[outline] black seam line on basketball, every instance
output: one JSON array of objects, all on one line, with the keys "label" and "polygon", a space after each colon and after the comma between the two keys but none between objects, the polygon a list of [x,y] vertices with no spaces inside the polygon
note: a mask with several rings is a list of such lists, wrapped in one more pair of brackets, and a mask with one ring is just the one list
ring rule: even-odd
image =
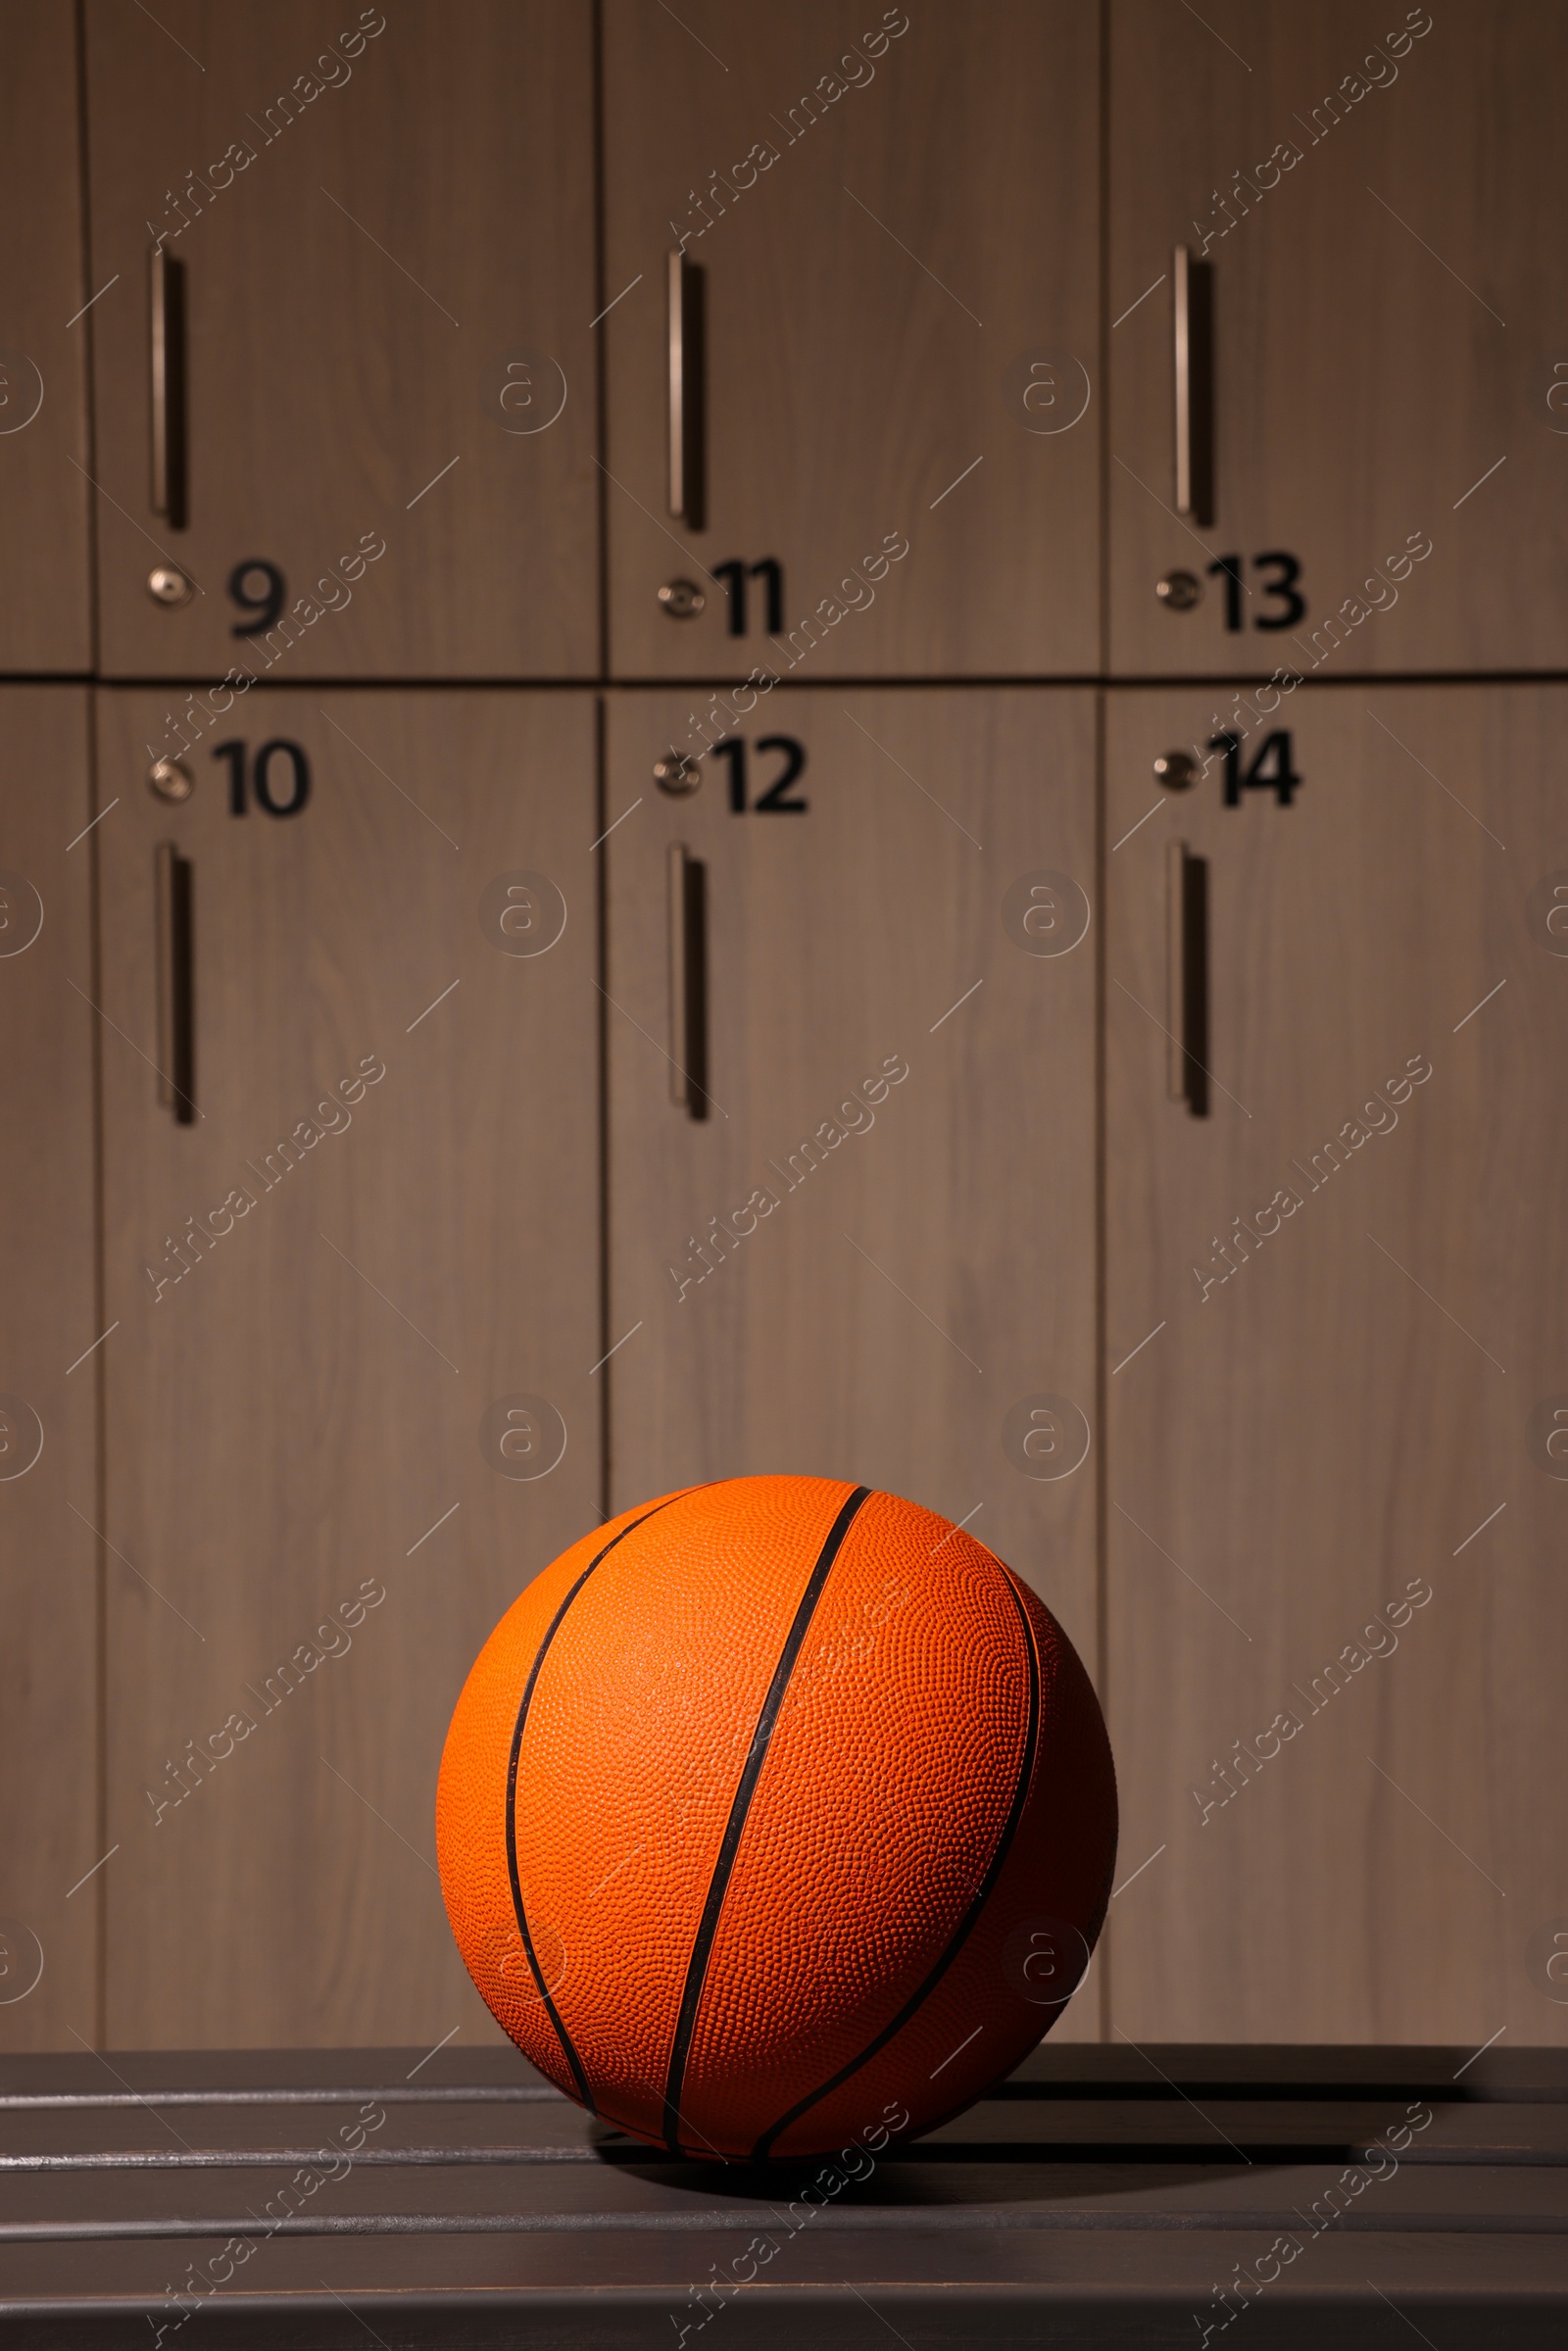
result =
[{"label": "black seam line on basketball", "polygon": [[764,2160],[776,2139],[814,2105],[834,2091],[883,2049],[913,2016],[956,1959],[982,1914],[1013,1841],[1031,1783],[1039,1741],[1040,1706],[1040,1669],[1033,1629],[1010,1574],[1004,1570],[1007,1590],[1022,1624],[1029,1680],[1029,1711],[1025,1743],[1009,1810],[985,1876],[957,1929],[926,1979],[889,2023],[864,2049],[816,2089],[797,2103],[766,2131],[752,2149],[751,2160]]},{"label": "black seam line on basketball", "polygon": [[871,1492],[861,1485],[849,1495],[830,1529],[800,1600],[765,1695],[732,1803],[690,1957],[671,2050],[663,2112],[664,2140],[671,2153],[683,2152],[678,2136],[679,2105],[689,2049],[721,1907],[730,1880],[749,1809],[794,1666],[835,1559],[853,1520]]},{"label": "black seam line on basketball", "polygon": [[544,1981],[524,1910],[516,1855],[515,1819],[515,1793],[521,1742],[530,1705],[542,1665],[564,1618],[588,1579],[615,1546],[651,1517],[692,1490],[685,1490],[627,1525],[591,1560],[558,1608],[538,1648],[522,1693],[510,1749],[505,1813],[505,1838],[510,1882],[515,1916],[528,1963],[540,1996],[568,2064],[581,2101],[591,2116],[598,2113],[581,2062]]}]

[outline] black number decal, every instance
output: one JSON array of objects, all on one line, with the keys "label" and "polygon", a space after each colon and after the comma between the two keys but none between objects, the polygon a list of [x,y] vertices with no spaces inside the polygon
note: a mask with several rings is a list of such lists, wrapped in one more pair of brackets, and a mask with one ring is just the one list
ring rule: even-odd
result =
[{"label": "black number decal", "polygon": [[766,583],[766,631],[777,636],[783,629],[783,569],[777,559],[765,558],[747,565],[742,559],[732,559],[713,567],[711,576],[725,585],[728,610],[728,635],[741,638],[750,632],[747,579],[762,576]]},{"label": "black number decal", "polygon": [[728,761],[730,769],[729,798],[731,813],[745,813],[747,808],[746,780],[746,745],[741,737],[721,739],[710,747],[714,756],[723,758]]},{"label": "black number decal", "polygon": [[[1284,550],[1254,554],[1250,560],[1255,571],[1274,566],[1280,575],[1265,581],[1261,593],[1266,598],[1279,600],[1285,607],[1282,612],[1266,616],[1260,612],[1253,613],[1252,626],[1264,630],[1288,629],[1302,618],[1307,608],[1296,585],[1301,569],[1299,559]],[[1243,629],[1242,603],[1242,555],[1225,555],[1207,566],[1207,575],[1223,577],[1225,601],[1225,626],[1228,633],[1238,633]]]},{"label": "black number decal", "polygon": [[1207,567],[1207,576],[1222,576],[1224,580],[1226,626],[1227,632],[1240,632],[1242,628],[1242,603],[1241,555],[1234,554],[1221,557]]},{"label": "black number decal", "polygon": [[776,636],[783,630],[783,571],[781,563],[775,559],[767,558],[753,563],[750,568],[753,577],[764,574],[767,586],[767,607],[766,629],[768,634]]},{"label": "black number decal", "polygon": [[737,558],[714,566],[712,576],[725,584],[728,603],[728,634],[734,638],[747,634],[747,602],[745,565]]},{"label": "black number decal", "polygon": [[[280,614],[286,590],[284,576],[277,566],[262,559],[248,559],[236,565],[228,577],[227,592],[237,607],[252,616],[235,624],[230,632],[238,638],[263,634],[274,625]],[[257,595],[247,591],[247,582],[259,577],[265,581],[264,593]]]},{"label": "black number decal", "polygon": [[246,746],[241,739],[232,739],[213,748],[212,757],[216,759],[228,761],[229,767],[229,813],[235,816],[244,816],[247,808],[245,771]]},{"label": "black number decal", "polygon": [[1303,617],[1306,609],[1304,600],[1297,591],[1296,584],[1300,572],[1299,561],[1292,554],[1282,551],[1272,551],[1253,556],[1253,567],[1277,566],[1281,576],[1264,584],[1263,595],[1281,600],[1285,607],[1284,612],[1274,616],[1256,616],[1255,624],[1259,629],[1274,630],[1289,628]]},{"label": "black number decal", "polygon": [[[784,771],[752,806],[752,812],[784,813],[808,812],[808,804],[804,800],[785,796],[804,770],[808,759],[805,748],[795,737],[777,735],[760,739],[755,747],[760,752],[777,751],[785,756]],[[724,759],[729,764],[729,806],[732,813],[748,813],[747,744],[739,736],[722,739],[710,746],[713,756]]]},{"label": "black number decal", "polygon": [[[262,746],[255,756],[252,778],[254,795],[259,805],[271,815],[281,817],[299,814],[308,802],[311,782],[309,764],[304,751],[297,743],[275,737]],[[292,797],[281,801],[273,799],[269,770],[275,755],[280,755],[290,762],[293,774]]]},{"label": "black number decal", "polygon": [[1274,790],[1280,807],[1291,807],[1295,790],[1302,779],[1294,767],[1293,740],[1290,730],[1274,730],[1266,736],[1250,766],[1244,771],[1241,764],[1243,738],[1229,731],[1210,737],[1208,748],[1222,753],[1225,764],[1224,805],[1229,808],[1240,808],[1242,791],[1249,789]]},{"label": "black number decal", "polygon": [[[256,753],[251,766],[250,791],[259,807],[275,818],[300,814],[310,799],[311,776],[308,759],[301,745],[285,738],[272,738]],[[246,742],[234,739],[214,748],[212,756],[229,765],[229,812],[242,817],[247,811],[246,783]],[[272,781],[272,762],[277,757],[287,760],[292,771],[292,789],[287,799],[275,797]]]},{"label": "black number decal", "polygon": [[795,738],[780,735],[760,739],[757,747],[760,752],[778,751],[784,755],[786,763],[783,773],[755,804],[755,812],[807,812],[809,805],[805,800],[784,797],[788,789],[804,771],[807,758],[805,747]]}]

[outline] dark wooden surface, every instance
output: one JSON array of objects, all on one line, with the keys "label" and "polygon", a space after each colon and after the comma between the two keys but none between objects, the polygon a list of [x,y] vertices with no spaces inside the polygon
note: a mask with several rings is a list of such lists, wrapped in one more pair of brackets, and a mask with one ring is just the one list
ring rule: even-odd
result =
[{"label": "dark wooden surface", "polygon": [[1568,2051],[1081,2045],[1043,2048],[993,2095],[925,2140],[842,2164],[733,2168],[671,2162],[593,2124],[508,2050],[392,2050],[37,2056],[0,2060],[0,2330],[7,2345],[286,2346],[293,2351],[493,2344],[641,2346],[1035,2344],[1198,2345],[1227,2336],[1248,2346],[1398,2344],[1417,2336],[1436,2346],[1561,2344],[1568,2322]]}]

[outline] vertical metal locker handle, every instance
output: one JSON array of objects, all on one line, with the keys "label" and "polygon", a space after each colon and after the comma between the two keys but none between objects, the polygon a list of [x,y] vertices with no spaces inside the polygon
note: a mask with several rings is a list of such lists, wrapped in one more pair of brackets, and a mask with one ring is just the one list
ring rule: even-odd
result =
[{"label": "vertical metal locker handle", "polygon": [[186,526],[184,362],[184,268],[161,243],[152,250],[150,272],[151,503],[154,514],[167,519],[173,528]]},{"label": "vertical metal locker handle", "polygon": [[667,256],[667,318],[668,504],[670,515],[695,531],[706,527],[705,388],[705,340],[706,285],[704,270],[676,249]]},{"label": "vertical metal locker handle", "polygon": [[687,1035],[688,917],[687,910],[688,854],[683,844],[671,843],[667,852],[670,1100],[678,1108],[690,1107],[691,1084],[687,1064]]},{"label": "vertical metal locker handle", "polygon": [[1180,244],[1174,248],[1172,265],[1173,314],[1174,454],[1174,506],[1178,515],[1191,515],[1194,504],[1192,369],[1191,255],[1188,248]]},{"label": "vertical metal locker handle", "polygon": [[1167,1092],[1171,1100],[1183,1102],[1192,1116],[1205,1119],[1209,1113],[1208,860],[1191,854],[1185,842],[1172,841],[1166,849],[1166,971]]},{"label": "vertical metal locker handle", "polygon": [[1166,933],[1167,955],[1166,987],[1167,1089],[1171,1101],[1188,1102],[1187,1002],[1187,848],[1185,842],[1171,839],[1166,845]]},{"label": "vertical metal locker handle", "polygon": [[156,845],[156,886],[158,1040],[158,1101],[172,1111],[176,1124],[194,1124],[194,1047],[193,865],[169,840]]},{"label": "vertical metal locker handle", "polygon": [[670,1095],[672,1102],[696,1121],[707,1118],[706,867],[680,844],[670,844],[667,858],[670,1042]]},{"label": "vertical metal locker handle", "polygon": [[686,268],[683,252],[675,249],[667,258],[668,467],[668,507],[672,518],[685,519],[688,498],[687,465],[688,425],[687,421]]},{"label": "vertical metal locker handle", "polygon": [[160,242],[151,254],[150,276],[151,504],[155,514],[167,516],[169,509],[169,427],[168,371],[169,346],[168,326],[169,256]]}]

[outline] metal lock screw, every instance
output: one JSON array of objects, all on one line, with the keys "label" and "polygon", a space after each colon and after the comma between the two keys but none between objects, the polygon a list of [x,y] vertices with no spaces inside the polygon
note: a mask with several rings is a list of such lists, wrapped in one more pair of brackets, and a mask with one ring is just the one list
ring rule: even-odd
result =
[{"label": "metal lock screw", "polygon": [[176,759],[160,758],[149,769],[147,779],[149,787],[155,796],[166,802],[177,804],[188,800],[193,790],[193,778],[188,768]]},{"label": "metal lock screw", "polygon": [[1191,755],[1184,751],[1172,751],[1158,757],[1153,761],[1153,773],[1157,781],[1167,790],[1184,791],[1191,787],[1199,776],[1199,764]]},{"label": "metal lock screw", "polygon": [[175,565],[162,563],[154,566],[148,575],[147,586],[149,593],[155,601],[169,608],[180,607],[189,602],[194,594],[194,586],[189,577]]},{"label": "metal lock screw", "polygon": [[1203,593],[1201,581],[1191,570],[1175,569],[1160,577],[1155,585],[1156,598],[1173,611],[1183,612],[1191,610],[1200,602]]},{"label": "metal lock screw", "polygon": [[701,784],[700,766],[690,756],[672,750],[654,764],[654,778],[660,789],[670,796],[683,797],[695,792]]},{"label": "metal lock screw", "polygon": [[698,616],[706,607],[706,596],[696,584],[684,578],[676,578],[661,586],[658,591],[658,600],[668,615],[678,620]]}]

